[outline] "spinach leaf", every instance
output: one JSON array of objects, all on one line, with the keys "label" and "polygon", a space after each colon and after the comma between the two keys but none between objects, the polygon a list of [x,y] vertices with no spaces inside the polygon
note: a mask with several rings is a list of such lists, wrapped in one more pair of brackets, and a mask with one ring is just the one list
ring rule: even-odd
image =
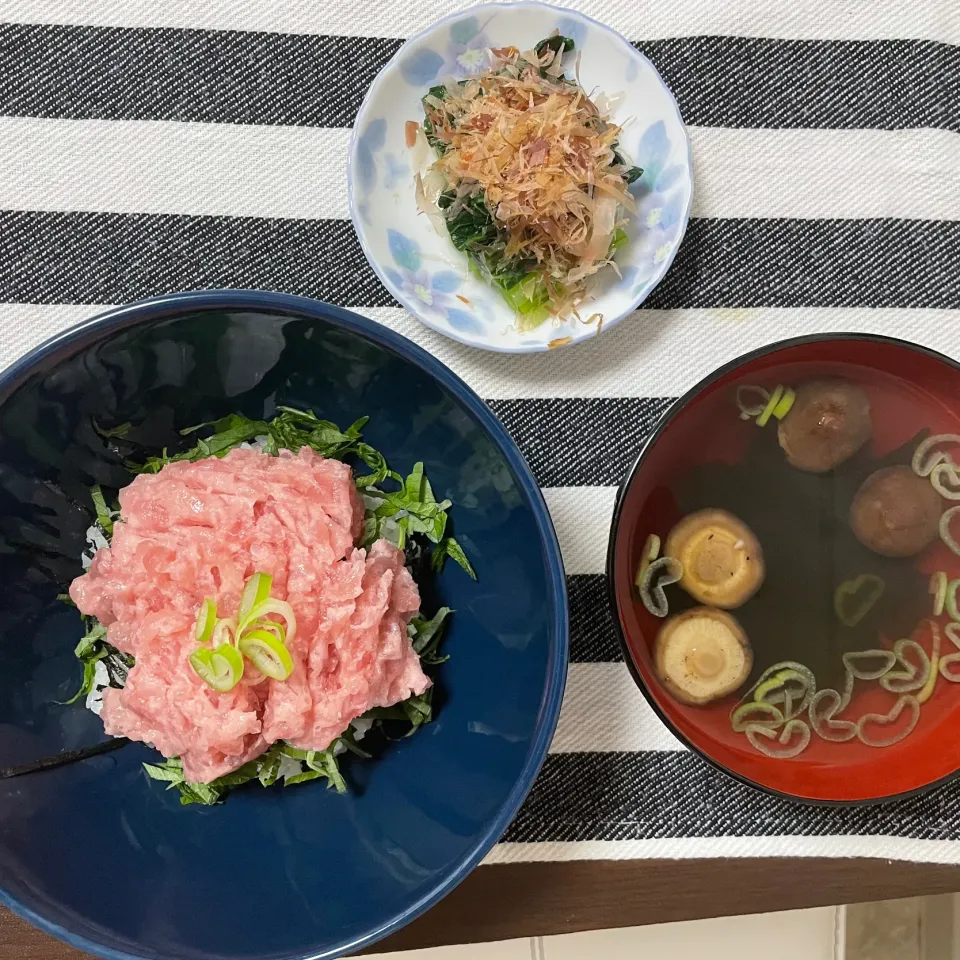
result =
[{"label": "spinach leaf", "polygon": [[429,145],[437,152],[438,156],[442,156],[448,148],[448,144],[436,136],[434,125],[432,121],[429,117],[425,117],[423,124],[424,133]]},{"label": "spinach leaf", "polygon": [[556,53],[564,53],[573,50],[575,46],[575,42],[572,38],[556,35],[541,40],[534,48],[538,57],[543,55],[544,51],[548,49]]},{"label": "spinach leaf", "polygon": [[[494,222],[484,197],[479,194],[465,198],[463,207],[455,216],[447,220],[447,225],[453,244],[458,250],[469,252],[479,246],[486,246],[505,239]],[[449,193],[441,196],[449,197]]]}]

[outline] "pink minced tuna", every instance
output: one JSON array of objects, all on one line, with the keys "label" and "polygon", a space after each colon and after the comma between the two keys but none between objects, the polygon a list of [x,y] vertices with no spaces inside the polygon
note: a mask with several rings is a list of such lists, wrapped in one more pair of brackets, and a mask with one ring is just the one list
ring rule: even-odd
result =
[{"label": "pink minced tuna", "polygon": [[[323,750],[356,718],[373,706],[389,706],[430,687],[405,628],[419,608],[419,593],[399,550],[382,539],[367,550],[355,547],[363,522],[363,507],[349,467],[303,448],[297,456],[285,451],[277,458],[252,450],[235,450],[224,458],[166,465],[157,475],[140,475],[119,494],[122,520],[115,525],[111,547],[98,551],[88,572],[74,581],[69,594],[83,614],[96,616],[107,629],[109,642],[137,658],[125,688],[105,690],[102,715],[107,733],[150,743],[167,757],[180,756],[187,779],[206,783],[238,768],[281,739],[305,749]],[[242,682],[227,693],[215,693],[192,669],[187,659],[196,646],[193,627],[202,599],[214,596],[221,616],[235,616],[245,581],[256,571],[273,575],[272,596],[291,603],[298,625],[290,646],[295,668],[287,681]]]}]

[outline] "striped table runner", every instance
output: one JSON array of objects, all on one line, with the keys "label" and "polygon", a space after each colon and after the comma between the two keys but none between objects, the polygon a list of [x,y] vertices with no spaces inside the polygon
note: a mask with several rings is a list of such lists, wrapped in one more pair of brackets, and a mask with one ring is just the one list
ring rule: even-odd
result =
[{"label": "striped table runner", "polygon": [[1,0],[0,44],[0,364],[103,306],[188,288],[251,287],[289,291],[352,307],[416,340],[462,375],[504,419],[535,470],[559,531],[569,582],[573,628],[570,677],[557,736],[533,793],[489,860],[787,855],[868,856],[960,863],[960,785],[880,808],[833,810],[780,802],[734,784],[683,749],[646,707],[621,662],[602,591],[604,546],[616,485],[647,431],[670,400],[723,361],[774,339],[811,332],[857,330],[899,335],[960,356],[960,6],[953,0],[579,0],[579,9],[618,28],[650,57],[673,89],[690,129],[696,177],[693,218],[673,269],[642,310],[593,342],[547,355],[516,357],[475,352],[431,333],[397,307],[365,262],[347,218],[345,165],[351,124],[368,83],[406,37],[468,3],[440,0]]}]

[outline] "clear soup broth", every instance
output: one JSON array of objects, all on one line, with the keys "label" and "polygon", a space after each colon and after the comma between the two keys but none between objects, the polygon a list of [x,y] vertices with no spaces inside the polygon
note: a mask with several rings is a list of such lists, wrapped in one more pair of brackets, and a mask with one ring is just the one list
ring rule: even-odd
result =
[{"label": "clear soup broth", "polygon": [[950,532],[950,513],[960,502],[960,439],[923,443],[933,436],[960,434],[956,370],[939,358],[881,342],[834,341],[772,353],[721,377],[691,400],[653,441],[622,496],[620,524],[614,549],[618,611],[632,659],[659,710],[695,745],[739,775],[782,791],[820,799],[865,799],[907,792],[960,768],[960,755],[949,719],[960,704],[960,547],[960,516]]}]

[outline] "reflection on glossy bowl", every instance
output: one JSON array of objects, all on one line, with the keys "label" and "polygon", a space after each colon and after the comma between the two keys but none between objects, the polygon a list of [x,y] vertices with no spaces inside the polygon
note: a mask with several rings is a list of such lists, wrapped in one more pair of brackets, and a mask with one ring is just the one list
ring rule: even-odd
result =
[{"label": "reflection on glossy bowl", "polygon": [[[782,796],[824,803],[865,803],[918,792],[960,771],[960,753],[955,734],[960,717],[960,686],[939,676],[930,698],[923,703],[915,729],[896,744],[881,749],[863,742],[885,735],[885,714],[895,706],[898,695],[858,680],[844,722],[864,718],[864,738],[831,743],[815,734],[806,749],[790,759],[767,757],[731,727],[731,711],[763,670],[788,659],[810,667],[820,688],[845,689],[844,654],[884,647],[912,634],[929,653],[934,646],[929,576],[941,569],[950,581],[960,577],[960,559],[937,539],[913,557],[893,556],[860,543],[850,525],[850,510],[863,479],[893,462],[909,464],[920,432],[960,434],[960,368],[955,361],[902,341],[853,334],[803,338],[766,347],[722,367],[675,403],[658,424],[620,488],[611,529],[607,565],[615,622],[628,666],[651,706],[676,736],[716,766],[744,782]],[[704,706],[688,706],[671,697],[655,673],[652,652],[662,622],[644,609],[633,582],[648,534],[664,537],[681,517],[705,508],[719,508],[746,520],[762,547],[766,572],[758,592],[736,600],[729,611],[749,636],[753,658],[751,677],[738,693]],[[869,403],[872,428],[845,452],[845,462],[824,473],[798,469],[783,448],[783,429],[791,414],[763,425],[739,416],[737,389],[748,385],[796,385],[838,377],[861,388]],[[698,603],[678,586],[667,586],[671,614]],[[947,616],[937,618],[944,653],[955,652],[946,631]],[[912,714],[906,710],[899,718],[904,730]],[[847,615],[863,604],[863,619]]]},{"label": "reflection on glossy bowl", "polygon": [[217,292],[180,295],[123,308],[67,332],[37,349],[0,378],[0,768],[99,741],[104,737],[98,719],[80,707],[59,706],[79,680],[72,649],[79,635],[80,617],[55,597],[80,570],[91,483],[122,487],[130,477],[92,424],[134,421],[161,447],[178,443],[177,429],[234,412],[267,417],[278,403],[311,408],[341,424],[369,414],[366,436],[400,469],[422,459],[438,495],[454,499],[453,523],[478,572],[476,584],[450,563],[436,582],[437,600],[456,608],[438,684],[438,719],[415,737],[393,745],[377,761],[346,763],[353,792],[344,798],[317,786],[239,790],[220,808],[181,807],[176,794],[145,778],[140,763],[156,755],[141,745],[53,772],[0,782],[0,901],[43,928],[86,950],[113,958],[176,957],[180,960],[281,960],[340,956],[385,935],[422,912],[460,881],[502,833],[533,781],[555,725],[566,671],[567,619],[564,581],[558,547],[541,495],[513,442],[487,408],[456,376],[415,346],[364,318],[306,299],[261,293]]},{"label": "reflection on glossy bowl", "polygon": [[[350,151],[348,193],[352,219],[365,255],[392,295],[426,325],[460,342],[488,350],[526,353],[582,341],[615,324],[644,301],[669,268],[682,239],[689,216],[693,187],[688,139],[676,102],[650,61],[618,33],[576,11],[537,2],[488,3],[448,16],[405,44],[371,84],[357,117]],[[602,325],[572,319],[561,324],[548,321],[533,331],[517,332],[514,313],[497,291],[468,272],[466,258],[454,249],[448,236],[439,236],[426,216],[418,215],[404,124],[424,118],[420,99],[433,84],[484,70],[487,48],[513,45],[526,50],[556,30],[575,40],[582,87],[611,97],[613,119],[625,126],[619,141],[629,162],[644,168],[644,175],[631,188],[638,205],[626,228],[630,243],[616,254],[620,274],[605,269],[592,291],[594,299],[580,306],[582,319],[602,315]]]}]

